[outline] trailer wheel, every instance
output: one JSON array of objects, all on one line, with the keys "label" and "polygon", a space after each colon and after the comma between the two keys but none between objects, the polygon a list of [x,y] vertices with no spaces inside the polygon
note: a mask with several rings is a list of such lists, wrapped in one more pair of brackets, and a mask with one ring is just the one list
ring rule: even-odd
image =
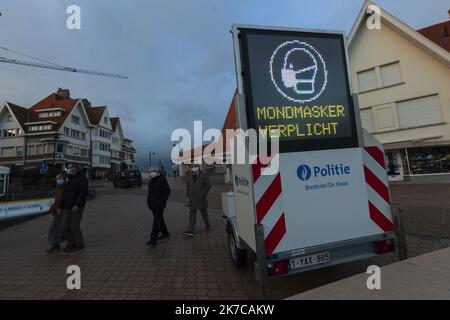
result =
[{"label": "trailer wheel", "polygon": [[234,264],[237,268],[243,268],[246,266],[247,262],[247,250],[245,249],[239,249],[237,246],[233,232],[228,231],[228,242],[229,246],[230,256]]}]

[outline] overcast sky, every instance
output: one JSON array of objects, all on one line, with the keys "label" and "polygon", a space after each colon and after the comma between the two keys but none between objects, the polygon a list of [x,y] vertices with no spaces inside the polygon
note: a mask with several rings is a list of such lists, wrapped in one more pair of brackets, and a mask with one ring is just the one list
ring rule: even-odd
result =
[{"label": "overcast sky", "polygon": [[[61,87],[70,89],[73,97],[87,98],[95,105],[107,105],[112,116],[120,116],[126,136],[134,140],[138,153],[137,159],[142,166],[147,165],[148,151],[152,150],[157,153],[154,159],[168,159],[171,147],[170,134],[176,128],[192,129],[194,120],[203,120],[205,128],[221,128],[235,88],[234,62],[230,29],[232,23],[258,24],[305,28],[330,29],[349,31],[364,0],[220,0],[28,0],[0,0],[0,46],[26,53],[59,64],[127,75],[129,80],[113,79],[4,64],[0,64],[0,101],[7,100],[26,107]],[[448,0],[377,0],[376,3],[416,29],[448,19]],[[66,8],[73,3],[81,7],[81,30],[67,30],[66,25]],[[19,56],[8,54],[0,49],[0,56],[24,59]]]}]

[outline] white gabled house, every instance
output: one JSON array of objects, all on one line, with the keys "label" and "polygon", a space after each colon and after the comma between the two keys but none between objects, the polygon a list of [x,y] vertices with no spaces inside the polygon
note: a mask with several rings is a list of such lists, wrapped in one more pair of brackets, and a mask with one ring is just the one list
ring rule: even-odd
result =
[{"label": "white gabled house", "polygon": [[363,126],[381,142],[387,152],[387,163],[390,180],[409,180],[450,179],[450,53],[443,45],[449,42],[448,31],[450,27],[450,20],[417,31],[381,8],[381,28],[372,30],[367,27],[368,9],[372,2],[366,0],[348,37],[349,55],[353,92],[358,95],[359,104]]},{"label": "white gabled house", "polygon": [[92,125],[91,130],[92,154],[92,165],[94,178],[104,178],[111,174],[111,147],[113,130],[109,114],[106,106],[94,107],[86,106],[85,108],[89,117],[90,121]]},{"label": "white gabled house", "polygon": [[61,168],[68,162],[75,162],[89,166],[90,139],[89,138],[90,122],[84,110],[82,100],[69,98],[66,91],[59,91],[52,94],[28,109],[8,102],[3,105],[0,112],[0,129],[2,133],[0,143],[0,163],[4,165],[27,166],[36,166],[43,162],[57,166]]},{"label": "white gabled house", "polygon": [[127,164],[134,164],[133,155],[135,151],[129,139],[125,139],[119,118],[111,119],[107,107],[92,107],[90,102],[86,99],[74,99],[70,97],[70,91],[66,89],[58,89],[57,93],[53,93],[29,108],[22,107],[9,102],[3,103],[0,107],[0,165],[33,168],[38,168],[43,162],[50,166],[55,166],[58,171],[62,170],[68,162],[75,162],[92,168],[92,178],[102,178],[109,175],[115,170],[119,170],[121,166],[112,166],[112,163],[117,164],[123,162]]}]

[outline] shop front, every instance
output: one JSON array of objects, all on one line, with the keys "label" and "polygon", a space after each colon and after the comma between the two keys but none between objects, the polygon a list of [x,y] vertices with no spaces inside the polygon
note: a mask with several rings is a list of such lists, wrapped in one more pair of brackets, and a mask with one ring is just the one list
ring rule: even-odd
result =
[{"label": "shop front", "polygon": [[450,180],[450,146],[432,146],[428,147],[404,148],[393,150],[386,150],[386,167],[389,177],[389,181],[423,181]]}]

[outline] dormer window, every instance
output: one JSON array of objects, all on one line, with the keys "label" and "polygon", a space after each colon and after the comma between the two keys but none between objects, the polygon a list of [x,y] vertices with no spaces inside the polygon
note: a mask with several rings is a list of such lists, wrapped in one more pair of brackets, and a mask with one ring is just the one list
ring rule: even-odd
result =
[{"label": "dormer window", "polygon": [[109,118],[105,117],[103,119],[104,124],[107,124],[108,123],[108,119]]},{"label": "dormer window", "polygon": [[8,114],[6,120],[6,122],[12,122],[13,120],[13,118],[11,114]]},{"label": "dormer window", "polygon": [[72,123],[77,124],[77,126],[80,122],[80,118],[78,116],[72,115],[71,118]]},{"label": "dormer window", "polygon": [[52,130],[52,124],[47,124],[45,125],[39,125],[29,126],[29,131],[32,132],[36,132],[43,131]]},{"label": "dormer window", "polygon": [[50,112],[43,112],[39,114],[39,118],[43,118],[60,117],[62,115],[61,111],[54,111]]}]

